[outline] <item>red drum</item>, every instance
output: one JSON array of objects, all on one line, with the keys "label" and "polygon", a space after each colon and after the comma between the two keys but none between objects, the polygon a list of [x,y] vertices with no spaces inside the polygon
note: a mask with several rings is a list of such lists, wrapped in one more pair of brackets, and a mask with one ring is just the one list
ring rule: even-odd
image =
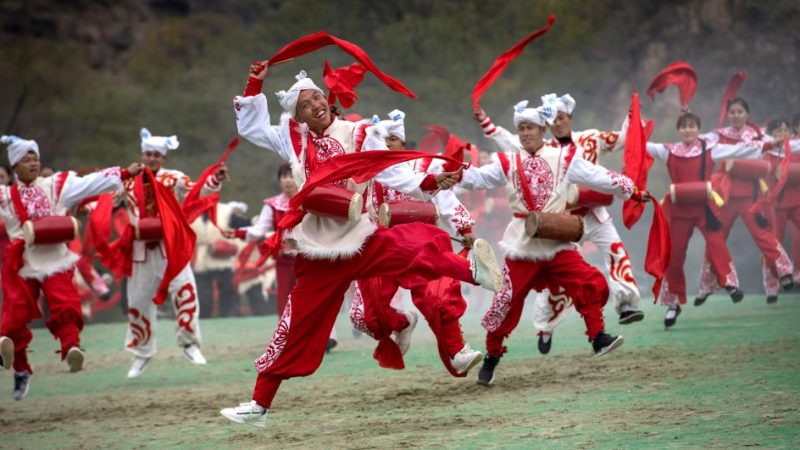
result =
[{"label": "red drum", "polygon": [[700,181],[696,182],[687,182],[670,185],[670,200],[673,205],[698,205],[703,204],[712,199],[712,187],[710,182],[706,181]]},{"label": "red drum", "polygon": [[[789,163],[787,183],[794,184],[800,184],[800,163]],[[776,176],[780,178],[780,170],[776,171]]]},{"label": "red drum", "polygon": [[334,219],[341,221],[356,221],[361,216],[363,205],[363,199],[362,195],[343,188],[332,186],[318,186],[305,198],[302,207],[305,211],[324,217]]},{"label": "red drum", "polygon": [[160,218],[151,217],[147,217],[139,220],[135,227],[135,239],[149,242],[162,240],[163,236],[163,228]]},{"label": "red drum", "polygon": [[220,239],[215,241],[212,245],[209,252],[210,256],[221,259],[225,259],[230,258],[234,256],[238,253],[238,247],[234,244],[225,240]]},{"label": "red drum", "polygon": [[760,178],[766,178],[771,172],[771,166],[770,162],[762,159],[729,159],[725,161],[725,170],[733,177],[739,179],[752,180],[756,180]]},{"label": "red drum", "polygon": [[378,220],[381,225],[389,227],[400,224],[415,222],[420,222],[435,225],[439,218],[439,212],[437,207],[433,203],[417,201],[406,201],[396,201],[383,203],[379,209]]},{"label": "red drum", "polygon": [[53,244],[68,242],[79,236],[79,222],[73,216],[47,216],[34,221],[28,220],[23,225],[23,237],[26,245]]},{"label": "red drum", "polygon": [[584,233],[584,226],[582,218],[579,216],[569,214],[540,212],[530,212],[527,217],[525,226],[528,236],[534,238],[555,240],[565,242],[575,242],[580,241]]},{"label": "red drum", "polygon": [[590,208],[604,206],[610,206],[613,202],[613,195],[607,194],[592,190],[582,186],[579,186],[578,197],[576,203],[577,206],[586,207]]}]

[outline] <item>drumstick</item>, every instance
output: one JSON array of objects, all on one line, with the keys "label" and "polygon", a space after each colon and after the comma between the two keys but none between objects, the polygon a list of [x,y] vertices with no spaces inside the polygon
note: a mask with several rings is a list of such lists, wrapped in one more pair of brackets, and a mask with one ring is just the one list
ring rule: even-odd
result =
[{"label": "drumstick", "polygon": [[295,59],[293,58],[288,58],[290,59],[283,60],[269,65],[272,67],[276,66],[293,61]]},{"label": "drumstick", "polygon": [[451,236],[450,235],[450,239],[455,242],[460,244],[463,246],[467,245],[466,244],[465,240],[456,238]]}]

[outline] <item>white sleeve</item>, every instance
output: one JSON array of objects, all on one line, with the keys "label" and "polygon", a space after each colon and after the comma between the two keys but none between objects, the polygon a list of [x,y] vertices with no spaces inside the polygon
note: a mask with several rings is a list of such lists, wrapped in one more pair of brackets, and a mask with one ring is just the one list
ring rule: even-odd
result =
[{"label": "white sleeve", "polygon": [[499,153],[494,153],[491,155],[492,163],[477,167],[472,166],[465,170],[459,186],[468,190],[492,189],[506,185],[506,175],[500,160]]},{"label": "white sleeve", "polygon": [[253,144],[267,149],[279,155],[283,160],[288,161],[293,150],[289,136],[288,125],[279,126],[271,125],[270,118],[266,97],[263,93],[255,96],[244,97],[238,96],[234,98],[234,107],[238,133]]},{"label": "white sleeve", "polygon": [[716,162],[723,159],[735,158],[754,159],[761,157],[761,147],[760,143],[751,143],[741,142],[736,144],[724,144],[718,143],[710,148],[712,160]]},{"label": "white sleeve", "polygon": [[251,226],[245,228],[246,230],[246,240],[251,241],[259,241],[264,239],[267,234],[274,231],[272,226],[273,218],[273,212],[271,206],[265,203],[259,215]]},{"label": "white sleeve", "polygon": [[[428,174],[421,172],[414,172],[408,164],[404,163],[400,163],[389,167],[376,175],[375,180],[384,185],[401,192],[427,201],[430,197],[420,189],[420,185]],[[366,135],[363,148],[372,150],[385,151],[389,151],[385,142],[385,138],[388,134],[384,128],[380,125],[376,124],[366,129]]]},{"label": "white sleeve", "polygon": [[[790,149],[792,153],[800,153],[800,139],[796,138],[794,139],[790,139],[789,143],[790,145]],[[783,154],[783,150],[782,146],[780,147],[776,147],[769,150],[769,153],[779,156]],[[765,135],[763,139],[763,143],[772,143],[776,140],[771,136]]]},{"label": "white sleeve", "polygon": [[664,144],[660,143],[655,143],[647,142],[646,147],[648,153],[653,157],[663,161],[667,160],[669,155],[669,151]]},{"label": "white sleeve", "polygon": [[454,235],[469,230],[474,226],[475,222],[468,210],[463,205],[452,190],[444,190],[438,192],[431,200],[437,207],[439,211],[441,221],[445,226],[448,232]]},{"label": "white sleeve", "polygon": [[594,190],[627,199],[632,195],[634,187],[633,181],[628,177],[616,172],[610,171],[603,167],[582,159],[575,158],[570,165],[567,172],[567,181],[571,183],[582,185]]},{"label": "white sleeve", "polygon": [[[122,188],[121,171],[119,167],[112,167],[80,177],[73,172],[69,172],[65,181],[58,201],[60,205],[66,208],[71,208],[77,205],[85,198],[104,193],[116,191]],[[53,178],[60,175],[54,174]]]}]

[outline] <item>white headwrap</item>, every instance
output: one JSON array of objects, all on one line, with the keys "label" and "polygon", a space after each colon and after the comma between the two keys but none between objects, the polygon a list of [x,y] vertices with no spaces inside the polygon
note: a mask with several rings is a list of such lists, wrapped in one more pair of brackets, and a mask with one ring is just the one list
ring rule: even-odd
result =
[{"label": "white headwrap", "polygon": [[301,91],[310,89],[318,91],[324,95],[324,92],[309,78],[304,70],[301,70],[296,76],[297,82],[294,83],[288,91],[282,90],[276,93],[279,102],[283,109],[291,114],[292,117],[296,116],[296,108],[299,95]]},{"label": "white headwrap", "polygon": [[9,163],[12,167],[18,163],[22,158],[30,152],[34,152],[39,158],[39,147],[35,140],[26,140],[13,135],[3,135],[0,139],[0,143],[8,144],[8,149],[7,147]]},{"label": "white headwrap", "polygon": [[560,97],[558,97],[553,93],[541,97],[542,102],[544,107],[548,107],[553,108],[556,112],[563,112],[569,115],[571,115],[576,105],[575,101],[569,94],[565,94]]},{"label": "white headwrap", "polygon": [[149,130],[143,127],[140,132],[141,140],[141,148],[142,152],[157,152],[165,156],[169,150],[176,150],[179,146],[179,142],[177,136],[173,135],[168,137],[153,136]]},{"label": "white headwrap", "polygon": [[397,109],[396,109],[387,114],[390,119],[378,122],[385,128],[390,136],[395,136],[405,143],[405,134],[404,123],[405,113]]},{"label": "white headwrap", "polygon": [[514,123],[515,127],[519,128],[520,124],[524,122],[531,123],[541,126],[545,126],[546,123],[552,123],[555,117],[554,109],[542,106],[535,108],[527,108],[529,101],[527,100],[522,100],[514,106]]}]

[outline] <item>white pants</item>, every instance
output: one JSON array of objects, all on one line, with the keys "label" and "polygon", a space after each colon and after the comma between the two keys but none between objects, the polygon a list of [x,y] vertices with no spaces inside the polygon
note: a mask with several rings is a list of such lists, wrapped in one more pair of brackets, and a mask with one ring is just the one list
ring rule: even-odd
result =
[{"label": "white pants", "polygon": [[[584,236],[582,242],[589,241],[596,245],[604,257],[605,276],[608,282],[610,298],[614,300],[616,312],[620,314],[623,310],[637,310],[640,299],[640,293],[633,277],[633,271],[629,256],[611,219],[601,222],[596,219],[593,214],[587,214],[584,219]],[[551,333],[558,324],[563,321],[572,305],[572,300],[564,294],[552,294],[546,290],[537,294],[534,300],[534,325],[539,332]]]},{"label": "white pants", "polygon": [[[129,324],[125,341],[125,348],[138,357],[152,357],[156,352],[155,331],[157,308],[152,299],[163,277],[166,262],[159,249],[147,249],[144,262],[133,262],[132,275],[128,281],[127,287]],[[176,314],[176,332],[177,346],[182,347],[193,344],[200,344],[201,340],[199,325],[199,305],[195,279],[190,264],[187,265],[170,284],[168,300],[172,303]]]}]

